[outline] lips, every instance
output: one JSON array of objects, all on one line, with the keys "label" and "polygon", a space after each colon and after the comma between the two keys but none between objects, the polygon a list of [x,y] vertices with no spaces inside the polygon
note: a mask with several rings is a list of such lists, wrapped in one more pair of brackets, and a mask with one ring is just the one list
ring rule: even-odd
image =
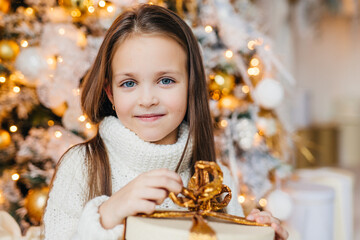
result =
[{"label": "lips", "polygon": [[165,115],[166,114],[145,114],[141,115],[136,115],[135,117],[140,120],[147,122],[150,122],[155,121],[159,119]]}]

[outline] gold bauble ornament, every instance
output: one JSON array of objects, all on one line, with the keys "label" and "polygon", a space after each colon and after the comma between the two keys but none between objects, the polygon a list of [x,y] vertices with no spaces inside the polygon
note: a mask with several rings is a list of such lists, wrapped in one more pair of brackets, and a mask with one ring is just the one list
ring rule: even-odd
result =
[{"label": "gold bauble ornament", "polygon": [[230,75],[223,72],[218,72],[216,73],[210,77],[211,79],[209,86],[210,91],[214,91],[219,90],[223,95],[227,95],[232,91],[235,86],[235,79],[233,75]]},{"label": "gold bauble ornament", "polygon": [[240,100],[235,97],[236,96],[230,95],[229,96],[225,96],[220,99],[218,105],[219,103],[219,107],[222,108],[228,109],[232,111],[234,111],[240,104]]},{"label": "gold bauble ornament", "polygon": [[90,6],[92,1],[86,0],[59,0],[59,5],[69,9],[79,9],[80,11],[84,11]]},{"label": "gold bauble ornament", "polygon": [[46,203],[48,197],[49,187],[45,187],[41,188],[33,189],[29,190],[28,194],[25,199],[25,205],[24,205],[27,210],[28,214],[29,217],[36,221],[41,221]]},{"label": "gold bauble ornament", "polygon": [[11,137],[9,133],[10,132],[8,132],[4,130],[0,129],[0,149],[3,149],[7,147],[11,144]]},{"label": "gold bauble ornament", "polygon": [[8,13],[10,9],[10,0],[0,0],[0,11],[4,13]]},{"label": "gold bauble ornament", "polygon": [[3,60],[14,60],[18,54],[20,49],[18,45],[15,41],[11,40],[1,40],[0,43],[0,58]]}]

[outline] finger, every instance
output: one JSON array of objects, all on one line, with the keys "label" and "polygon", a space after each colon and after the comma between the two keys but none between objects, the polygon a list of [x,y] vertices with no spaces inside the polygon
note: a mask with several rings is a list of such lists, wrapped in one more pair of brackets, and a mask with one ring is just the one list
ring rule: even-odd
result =
[{"label": "finger", "polygon": [[170,192],[175,192],[176,194],[180,192],[183,186],[178,182],[172,179],[165,176],[160,176],[156,177],[152,177],[147,179],[145,183],[145,186],[155,188],[161,188],[166,190]]},{"label": "finger", "polygon": [[275,223],[280,224],[280,220],[274,217],[273,217],[271,213],[267,211],[260,211],[262,212],[257,212],[253,214],[252,215],[250,220],[254,220],[260,223],[268,224]]},{"label": "finger", "polygon": [[284,240],[288,238],[289,234],[288,233],[280,224],[272,223],[271,226],[275,231],[276,235],[276,239],[280,240]]},{"label": "finger", "polygon": [[259,209],[256,208],[252,209],[252,210],[250,214],[260,213],[261,211]]},{"label": "finger", "polygon": [[142,201],[138,201],[137,205],[136,203],[136,208],[134,212],[134,215],[139,214],[137,213],[152,214],[155,210],[155,206],[156,206],[155,202],[147,200],[140,200]]},{"label": "finger", "polygon": [[266,224],[271,224],[273,223],[273,219],[271,217],[267,216],[264,216],[258,215],[256,216],[255,217],[255,221],[259,223]]},{"label": "finger", "polygon": [[255,215],[260,212],[260,210],[256,208],[252,209],[252,210],[246,218],[247,219],[252,221],[255,220]]},{"label": "finger", "polygon": [[274,223],[280,225],[280,221],[277,219],[271,216],[263,215],[259,215],[255,216],[255,221],[259,223],[266,224],[270,224]]},{"label": "finger", "polygon": [[160,205],[168,195],[168,193],[166,190],[157,188],[148,188],[141,192],[141,194],[140,197],[145,200],[149,200],[153,201],[158,205]]},{"label": "finger", "polygon": [[146,174],[149,176],[165,176],[171,178],[176,181],[180,183],[181,184],[183,184],[180,175],[174,172],[164,168],[162,169],[158,169],[150,171]]}]

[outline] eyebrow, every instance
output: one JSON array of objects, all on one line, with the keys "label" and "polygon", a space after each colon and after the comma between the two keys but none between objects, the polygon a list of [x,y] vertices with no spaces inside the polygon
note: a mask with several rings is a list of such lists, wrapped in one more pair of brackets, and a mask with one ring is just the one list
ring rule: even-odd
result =
[{"label": "eyebrow", "polygon": [[[181,75],[182,73],[178,71],[174,71],[171,70],[167,71],[161,71],[156,73],[156,74],[154,75],[159,76],[167,74],[174,74]],[[135,73],[127,72],[120,72],[116,74],[115,73],[114,77],[121,76],[135,77],[136,75]]]}]

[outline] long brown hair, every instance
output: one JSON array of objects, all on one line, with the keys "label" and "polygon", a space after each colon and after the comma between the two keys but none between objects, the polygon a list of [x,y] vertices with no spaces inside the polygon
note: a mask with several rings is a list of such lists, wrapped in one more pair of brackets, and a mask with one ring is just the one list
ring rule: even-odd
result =
[{"label": "long brown hair", "polygon": [[[117,47],[129,37],[134,34],[162,34],[176,40],[183,48],[187,55],[188,85],[188,102],[186,114],[184,120],[188,123],[190,132],[189,137],[193,142],[192,157],[191,166],[189,166],[193,172],[195,162],[199,160],[215,161],[214,141],[213,137],[212,122],[208,105],[208,93],[203,64],[198,43],[189,26],[177,15],[173,12],[160,6],[144,4],[132,9],[126,11],[117,18],[107,32],[94,63],[83,81],[82,86],[81,104],[84,112],[93,123],[98,124],[107,116],[111,115],[116,116],[111,103],[106,95],[105,88],[111,86],[112,76],[112,60]],[[96,136],[88,141],[82,144],[86,149],[86,162],[88,170],[88,184],[89,188],[88,199],[101,195],[106,195],[110,196],[112,193],[111,176],[111,171],[108,157],[104,143],[97,131]],[[178,165],[179,167],[188,145],[187,143]]]}]

